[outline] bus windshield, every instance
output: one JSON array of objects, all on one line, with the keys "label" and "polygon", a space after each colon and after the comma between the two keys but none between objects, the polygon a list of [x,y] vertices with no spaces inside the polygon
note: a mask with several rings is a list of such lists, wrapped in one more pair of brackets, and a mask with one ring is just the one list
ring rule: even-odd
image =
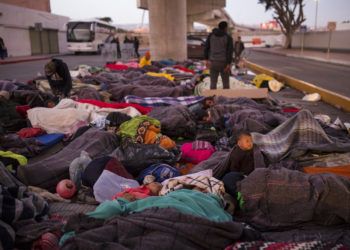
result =
[{"label": "bus windshield", "polygon": [[71,22],[67,24],[67,41],[70,42],[91,42],[93,39],[93,23],[89,22]]}]

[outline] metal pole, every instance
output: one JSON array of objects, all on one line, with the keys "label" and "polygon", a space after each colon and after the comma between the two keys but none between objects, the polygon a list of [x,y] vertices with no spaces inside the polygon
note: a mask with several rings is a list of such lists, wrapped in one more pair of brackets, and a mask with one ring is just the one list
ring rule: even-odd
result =
[{"label": "metal pole", "polygon": [[329,39],[328,43],[327,58],[328,60],[330,57],[330,50],[331,42],[332,34],[332,30],[330,30]]},{"label": "metal pole", "polygon": [[301,35],[302,35],[301,46],[301,54],[303,54],[304,46],[304,33],[305,35],[304,31]]},{"label": "metal pole", "polygon": [[317,26],[318,12],[318,0],[315,0],[316,4],[316,8],[315,19],[315,29],[314,27],[315,31],[317,30]]}]

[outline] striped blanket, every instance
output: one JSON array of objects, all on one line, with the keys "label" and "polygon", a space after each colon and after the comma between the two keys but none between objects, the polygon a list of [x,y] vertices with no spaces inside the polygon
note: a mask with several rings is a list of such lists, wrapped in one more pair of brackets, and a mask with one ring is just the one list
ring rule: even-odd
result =
[{"label": "striped blanket", "polygon": [[336,142],[334,138],[330,138],[322,128],[316,119],[314,119],[310,111],[306,110],[303,110],[298,113],[277,127],[269,133],[265,135],[257,133],[252,133],[254,144],[258,145],[260,149],[268,159],[271,162],[277,162],[285,158],[289,158],[296,159],[309,151],[320,152],[329,152],[333,151],[344,152],[350,151],[350,143],[344,143]]},{"label": "striped blanket", "polygon": [[132,95],[128,95],[124,97],[124,102],[129,103],[134,103],[139,104],[146,107],[168,106],[173,105],[182,105],[186,106],[194,104],[199,102],[203,100],[205,98],[201,96],[191,96],[171,97],[140,97]]},{"label": "striped blanket", "polygon": [[283,249],[304,250],[308,250],[329,249],[339,250],[342,249],[347,249],[347,247],[342,244],[339,244],[335,245],[331,243],[327,242],[319,241],[293,242],[268,242],[258,241],[255,241],[251,242],[238,242],[233,245],[226,248],[224,249],[227,250],[250,250],[261,249],[268,250]]},{"label": "striped blanket", "polygon": [[182,176],[169,179],[162,183],[163,187],[160,192],[159,195],[165,195],[173,191],[186,188],[199,190],[205,193],[210,193],[215,194],[219,196],[222,196],[225,192],[224,186],[222,181],[220,181],[213,177],[203,176],[192,176],[186,175],[188,176]]},{"label": "striped blanket", "polygon": [[13,227],[15,223],[26,220],[34,219],[38,219],[43,216],[48,212],[48,203],[41,197],[28,191],[27,187],[24,186],[13,177],[1,163],[0,166],[0,249],[13,249],[15,238],[15,230]]}]

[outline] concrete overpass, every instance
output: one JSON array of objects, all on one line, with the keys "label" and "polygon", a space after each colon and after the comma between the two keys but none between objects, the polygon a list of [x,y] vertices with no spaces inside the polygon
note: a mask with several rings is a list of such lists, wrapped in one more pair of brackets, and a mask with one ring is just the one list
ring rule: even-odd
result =
[{"label": "concrete overpass", "polygon": [[183,60],[187,59],[187,51],[186,34],[194,30],[193,26],[194,22],[201,23],[210,27],[211,28],[216,27],[220,21],[227,21],[232,31],[235,25],[231,18],[225,10],[226,0],[150,0],[137,0],[138,8],[149,10],[150,40],[150,47],[152,58],[158,60],[171,58],[175,60]]}]

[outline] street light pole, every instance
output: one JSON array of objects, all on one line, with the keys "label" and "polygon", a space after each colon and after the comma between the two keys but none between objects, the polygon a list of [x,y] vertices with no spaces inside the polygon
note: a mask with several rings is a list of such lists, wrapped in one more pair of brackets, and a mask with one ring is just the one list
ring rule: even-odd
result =
[{"label": "street light pole", "polygon": [[315,19],[315,28],[313,29],[317,30],[317,26],[318,12],[318,1],[320,0],[313,0],[316,2],[316,6]]}]

